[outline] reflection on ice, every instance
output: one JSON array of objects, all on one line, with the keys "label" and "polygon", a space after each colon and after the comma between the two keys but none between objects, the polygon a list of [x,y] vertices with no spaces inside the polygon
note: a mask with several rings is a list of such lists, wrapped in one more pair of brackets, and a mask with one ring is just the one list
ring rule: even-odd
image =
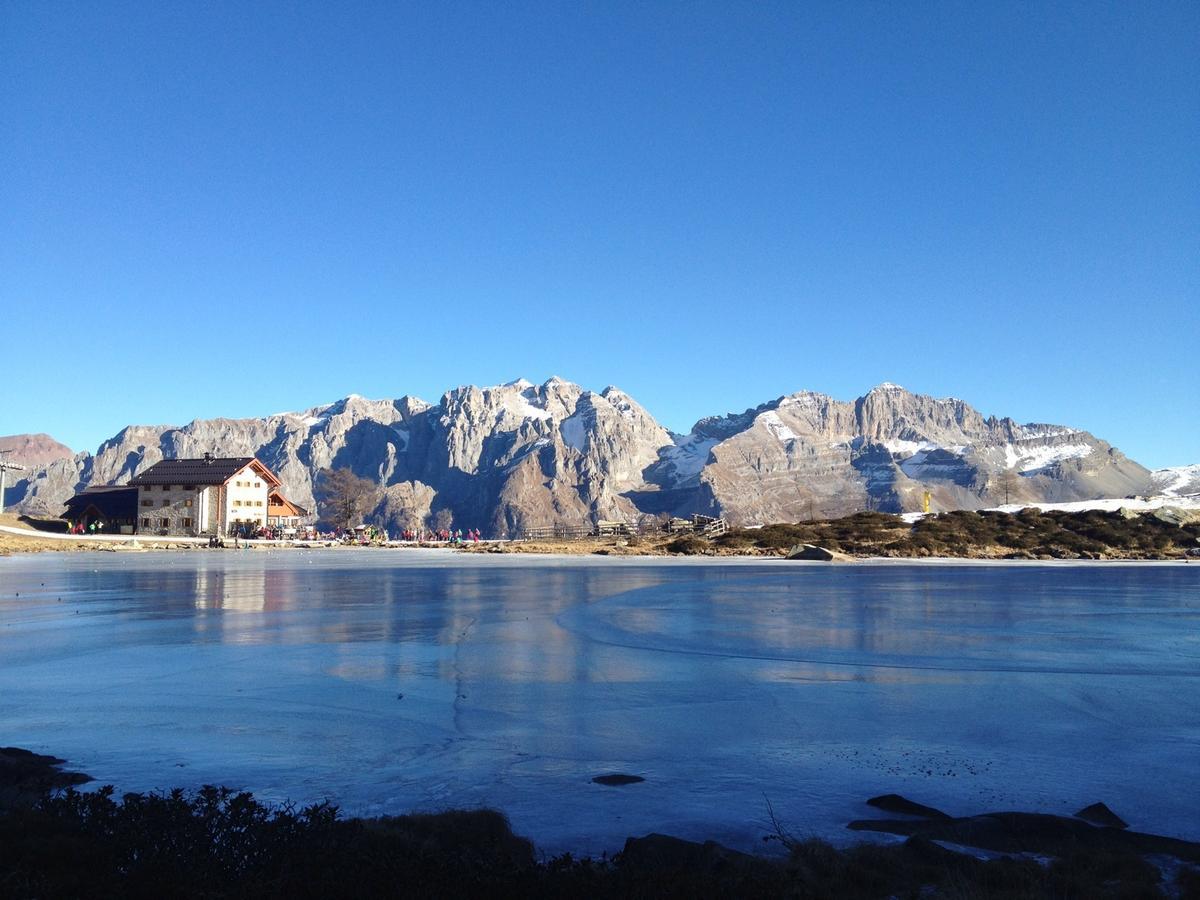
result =
[{"label": "reflection on ice", "polygon": [[[326,552],[81,555],[0,558],[0,708],[7,742],[56,753],[101,779],[131,790],[222,781],[275,800],[332,798],[353,815],[479,804],[498,806],[546,850],[614,850],[627,834],[661,830],[754,848],[767,828],[763,796],[796,829],[845,840],[844,822],[867,813],[860,801],[876,793],[901,792],[959,814],[1000,807],[1068,812],[1101,798],[1137,827],[1200,838],[1190,798],[1200,759],[1200,567],[1010,567],[683,565],[657,562],[468,558],[443,553]],[[592,775],[611,770],[637,772],[647,781],[614,790],[590,782]]]}]

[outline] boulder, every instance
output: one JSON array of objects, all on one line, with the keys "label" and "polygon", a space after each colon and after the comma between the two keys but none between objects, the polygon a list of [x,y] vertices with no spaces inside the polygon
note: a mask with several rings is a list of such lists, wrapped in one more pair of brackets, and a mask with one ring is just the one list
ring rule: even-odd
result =
[{"label": "boulder", "polygon": [[788,560],[811,561],[831,561],[835,559],[835,554],[829,550],[815,545],[807,544],[800,544],[793,547],[786,556]]},{"label": "boulder", "polygon": [[1052,856],[1063,856],[1080,850],[1163,854],[1191,863],[1200,863],[1200,843],[1108,827],[1099,828],[1080,819],[1046,814],[1011,812],[997,812],[974,816],[945,819],[862,820],[849,823],[848,828],[858,831],[873,831],[921,838],[1005,853],[1033,853]]},{"label": "boulder", "polygon": [[714,841],[699,843],[659,833],[652,833],[642,837],[629,837],[620,856],[620,864],[622,868],[644,872],[669,872],[675,870],[684,870],[690,872],[715,873],[738,868],[752,869],[771,865],[766,861],[728,848]]},{"label": "boulder", "polygon": [[43,796],[53,791],[90,782],[92,778],[86,774],[61,770],[65,761],[56,757],[34,753],[26,749],[14,747],[2,747],[0,751],[0,810],[12,807],[30,805]]},{"label": "boulder", "polygon": [[1151,511],[1150,515],[1162,522],[1173,525],[1182,526],[1200,522],[1200,509],[1187,509],[1179,507],[1165,506]]},{"label": "boulder", "polygon": [[642,782],[645,780],[642,776],[623,773],[612,773],[593,777],[591,782],[607,786],[620,786]]},{"label": "boulder", "polygon": [[1102,802],[1096,802],[1075,813],[1076,817],[1100,826],[1124,829],[1129,825]]},{"label": "boulder", "polygon": [[930,819],[951,819],[948,815],[940,810],[917,803],[897,794],[888,794],[872,798],[867,801],[868,805],[890,812]]}]

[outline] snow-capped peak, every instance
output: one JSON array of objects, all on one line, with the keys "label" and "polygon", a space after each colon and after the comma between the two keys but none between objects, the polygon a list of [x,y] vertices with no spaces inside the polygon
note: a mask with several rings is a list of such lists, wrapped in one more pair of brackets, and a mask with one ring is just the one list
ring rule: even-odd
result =
[{"label": "snow-capped peak", "polygon": [[1186,496],[1200,493],[1200,464],[1163,468],[1152,472],[1151,477],[1155,486],[1161,494],[1168,496]]}]

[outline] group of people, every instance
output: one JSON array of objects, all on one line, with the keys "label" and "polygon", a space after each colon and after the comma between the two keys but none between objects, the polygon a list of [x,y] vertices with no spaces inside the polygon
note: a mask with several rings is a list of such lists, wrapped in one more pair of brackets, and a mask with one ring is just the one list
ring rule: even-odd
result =
[{"label": "group of people", "polygon": [[403,529],[400,534],[400,539],[409,542],[443,542],[455,545],[469,542],[478,543],[481,539],[481,533],[479,529],[455,529]]}]

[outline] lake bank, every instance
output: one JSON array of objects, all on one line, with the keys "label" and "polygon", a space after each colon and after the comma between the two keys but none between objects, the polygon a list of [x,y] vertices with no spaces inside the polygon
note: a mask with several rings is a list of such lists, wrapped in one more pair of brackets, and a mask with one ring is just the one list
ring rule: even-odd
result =
[{"label": "lake bank", "polygon": [[[786,558],[804,547],[819,548],[818,555],[839,561],[867,559],[1104,560],[1200,560],[1200,512],[1186,509],[1047,511],[1030,508],[1013,513],[998,511],[958,511],[927,516],[911,521],[907,517],[878,513],[860,513],[839,519],[736,529],[709,538],[699,534],[650,532],[574,539],[489,540],[454,543],[389,541],[372,549],[453,549],[464,554],[656,557]],[[207,544],[207,538],[105,535],[77,536],[36,530],[8,515],[0,524],[0,553],[71,549],[106,550],[190,549]],[[351,546],[328,541],[227,539],[222,549],[310,549]]]},{"label": "lake bank", "polygon": [[1070,817],[1007,812],[957,819],[894,794],[872,798],[868,805],[903,818],[850,822],[851,829],[910,835],[901,843],[861,843],[839,849],[815,838],[802,839],[777,819],[764,839],[774,852],[768,855],[739,853],[714,841],[689,841],[659,833],[627,838],[618,854],[598,858],[548,857],[513,830],[503,813],[484,809],[408,814],[370,819],[348,819],[325,803],[303,808],[264,805],[248,794],[215,787],[146,795],[125,794],[117,801],[111,786],[78,795],[72,787],[88,776],[61,771],[62,760],[14,748],[0,748],[0,802],[0,835],[0,865],[9,887],[28,895],[186,895],[203,886],[205,896],[307,894],[370,896],[392,894],[398,886],[423,894],[511,896],[834,896],[845,898],[914,895],[935,897],[1192,896],[1200,886],[1200,845],[1131,831],[1104,804],[1094,804]]}]

